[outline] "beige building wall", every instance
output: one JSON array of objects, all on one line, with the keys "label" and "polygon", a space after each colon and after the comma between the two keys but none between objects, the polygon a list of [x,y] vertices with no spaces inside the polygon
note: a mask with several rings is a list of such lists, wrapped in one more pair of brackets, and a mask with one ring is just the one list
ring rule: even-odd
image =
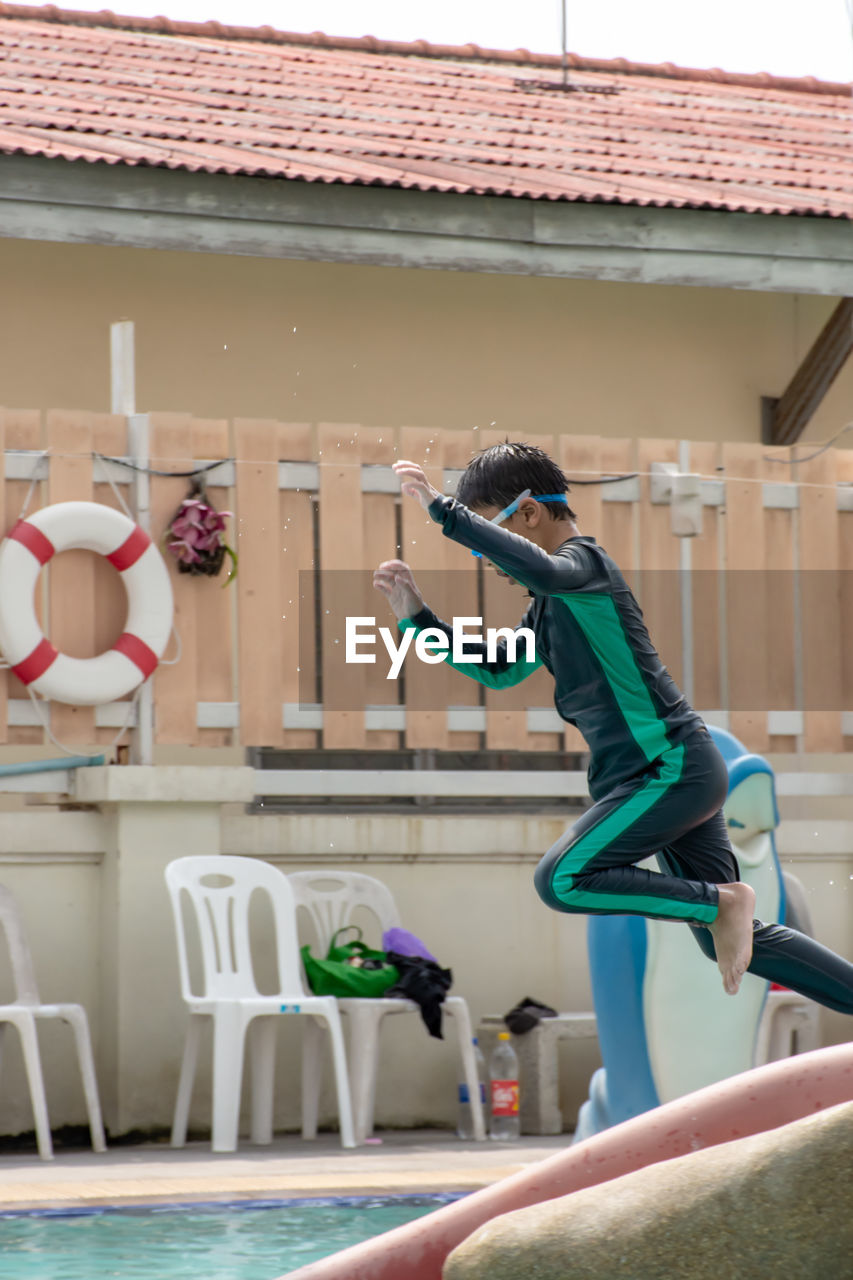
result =
[{"label": "beige building wall", "polygon": [[[496,428],[513,435],[559,430],[615,436],[659,436],[700,440],[756,441],[760,431],[759,396],[780,394],[834,306],[834,298],[366,266],[0,240],[4,304],[0,311],[0,404],[17,408],[109,410],[109,324],[123,318],[136,321],[138,409],[186,411],[205,418],[268,417],[288,421]],[[803,438],[827,439],[853,418],[853,365],[847,365]]]}]

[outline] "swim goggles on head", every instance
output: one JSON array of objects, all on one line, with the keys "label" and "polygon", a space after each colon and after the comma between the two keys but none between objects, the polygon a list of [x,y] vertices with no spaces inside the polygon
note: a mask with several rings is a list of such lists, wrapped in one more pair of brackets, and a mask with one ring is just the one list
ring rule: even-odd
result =
[{"label": "swim goggles on head", "polygon": [[[562,503],[567,504],[566,494],[555,494],[533,495],[530,489],[526,489],[511,503],[490,520],[490,524],[501,525],[517,511],[521,502],[528,497],[533,497],[535,501],[546,503]],[[472,549],[471,553],[474,557],[483,558],[483,553]]]}]

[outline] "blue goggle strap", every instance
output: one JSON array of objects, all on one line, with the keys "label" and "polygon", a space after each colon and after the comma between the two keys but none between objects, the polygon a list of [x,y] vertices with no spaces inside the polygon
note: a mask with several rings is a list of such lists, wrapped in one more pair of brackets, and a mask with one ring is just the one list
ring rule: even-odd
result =
[{"label": "blue goggle strap", "polygon": [[[522,501],[528,497],[532,497],[537,501],[545,503],[563,503],[567,505],[567,498],[565,494],[553,494],[533,495],[528,488],[520,494],[517,498],[494,517],[490,522],[499,525],[514,514]],[[477,558],[483,558],[483,554],[472,549],[471,554]]]}]

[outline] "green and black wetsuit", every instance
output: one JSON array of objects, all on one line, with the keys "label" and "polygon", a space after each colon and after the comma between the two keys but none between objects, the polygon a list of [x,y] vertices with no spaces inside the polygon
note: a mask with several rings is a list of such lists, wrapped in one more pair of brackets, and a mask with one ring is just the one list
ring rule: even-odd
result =
[{"label": "green and black wetsuit", "polygon": [[[671,678],[651,642],[640,609],[617,566],[590,536],[570,537],[551,556],[526,539],[481,518],[451,498],[437,498],[428,510],[449,538],[481,553],[530,592],[532,599],[519,625],[531,629],[536,637],[536,659],[530,662],[521,643],[512,661],[504,639],[489,662],[485,646],[466,641],[466,653],[482,661],[450,665],[491,688],[511,687],[542,665],[555,677],[555,706],[562,719],[578,727],[590,749],[589,790],[594,803],[544,856],[535,874],[536,889],[547,905],[565,912],[632,914],[688,922],[705,952],[714,959],[713,939],[705,926],[713,922],[718,911],[718,885],[740,879],[722,811],[729,781],[726,766],[702,721]],[[755,921],[752,972],[798,990],[831,1007],[853,1014],[853,965],[796,931]],[[400,625],[440,629],[451,637],[451,628],[426,608]],[[634,865],[656,854],[662,874]]]}]

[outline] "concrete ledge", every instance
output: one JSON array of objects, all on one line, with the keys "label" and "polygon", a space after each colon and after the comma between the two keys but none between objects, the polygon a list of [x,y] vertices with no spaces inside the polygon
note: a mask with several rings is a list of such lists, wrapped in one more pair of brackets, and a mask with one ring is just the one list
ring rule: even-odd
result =
[{"label": "concrete ledge", "polygon": [[162,766],[104,766],[76,770],[73,795],[78,801],[96,803],[132,802],[137,803],[197,803],[204,804],[250,802],[254,799],[255,771],[250,767]]}]

